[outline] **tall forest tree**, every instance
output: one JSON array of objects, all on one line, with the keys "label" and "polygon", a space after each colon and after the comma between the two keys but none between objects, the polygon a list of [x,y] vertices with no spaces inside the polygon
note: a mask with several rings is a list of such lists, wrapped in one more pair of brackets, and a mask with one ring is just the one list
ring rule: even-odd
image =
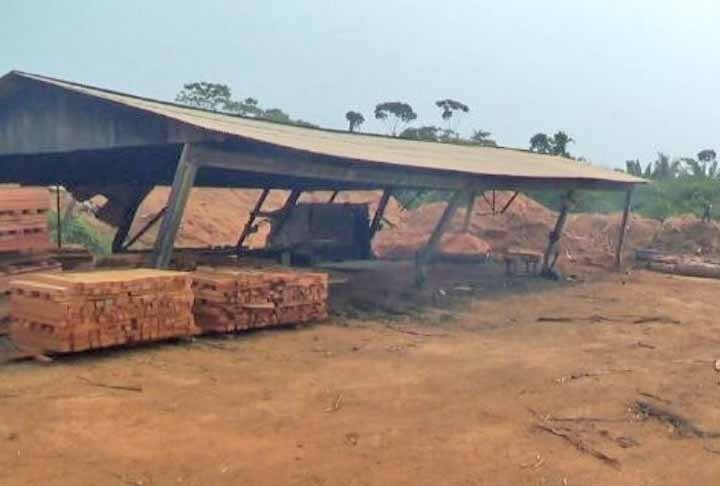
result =
[{"label": "tall forest tree", "polygon": [[397,136],[398,128],[407,124],[418,118],[410,104],[398,101],[386,102],[380,103],[375,107],[374,114],[375,118],[382,121],[388,125],[392,136]]},{"label": "tall forest tree", "polygon": [[[455,114],[466,114],[470,111],[467,105],[459,101],[448,98],[436,101],[436,106],[441,109],[441,117],[447,124],[447,129],[450,131],[456,131],[459,125],[459,118]],[[457,122],[453,125],[453,121]]]},{"label": "tall forest tree", "polygon": [[365,118],[361,113],[351,110],[346,113],[345,117],[349,125],[348,128],[350,132],[354,132],[358,128],[365,122]]}]

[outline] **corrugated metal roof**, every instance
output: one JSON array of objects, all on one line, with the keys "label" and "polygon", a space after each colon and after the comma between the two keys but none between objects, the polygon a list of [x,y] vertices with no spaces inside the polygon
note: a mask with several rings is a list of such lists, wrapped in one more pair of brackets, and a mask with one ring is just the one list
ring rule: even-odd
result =
[{"label": "corrugated metal roof", "polygon": [[439,143],[301,127],[206,111],[169,103],[28,73],[13,72],[17,75],[150,113],[213,132],[303,151],[343,158],[417,168],[462,172],[467,174],[544,179],[575,179],[626,184],[645,183],[645,180],[624,173],[598,167],[559,157],[539,154],[523,150],[491,147],[466,146],[448,143]]}]

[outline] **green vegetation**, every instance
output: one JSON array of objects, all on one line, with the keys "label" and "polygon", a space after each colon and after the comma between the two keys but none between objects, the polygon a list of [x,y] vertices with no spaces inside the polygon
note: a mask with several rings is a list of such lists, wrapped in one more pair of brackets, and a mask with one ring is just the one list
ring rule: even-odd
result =
[{"label": "green vegetation", "polygon": [[248,97],[241,101],[233,100],[231,89],[226,84],[202,82],[186,83],[176,97],[175,102],[197,108],[257,118],[285,124],[291,124],[308,127],[318,127],[312,123],[302,120],[293,120],[289,115],[279,108],[263,109],[256,98]]},{"label": "green vegetation", "polygon": [[[70,216],[63,219],[61,226],[62,242],[69,244],[79,244],[95,254],[104,256],[111,254],[111,238],[106,235],[102,235],[93,228],[80,216]],[[48,224],[50,231],[50,237],[53,242],[57,242],[57,217],[55,212],[48,213]]]}]

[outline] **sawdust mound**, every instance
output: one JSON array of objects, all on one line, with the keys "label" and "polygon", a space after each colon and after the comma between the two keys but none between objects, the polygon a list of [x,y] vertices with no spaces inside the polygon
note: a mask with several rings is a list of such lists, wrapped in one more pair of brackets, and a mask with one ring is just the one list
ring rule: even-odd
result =
[{"label": "sawdust mound", "polygon": [[[503,214],[492,214],[491,202],[480,197],[476,202],[466,236],[471,237],[476,242],[482,242],[482,246],[478,246],[478,253],[502,254],[512,247],[543,252],[558,214],[521,193]],[[561,242],[561,252],[558,264],[563,271],[573,263],[591,267],[609,268],[613,265],[621,214],[577,214],[569,217],[565,234]],[[414,254],[424,243],[447,205],[443,202],[426,205],[403,214],[399,225],[395,228],[381,232],[376,239],[374,249],[378,256],[388,258],[406,257]],[[652,240],[660,224],[656,221],[634,215],[629,224],[626,249],[627,254],[637,247],[647,246]],[[449,238],[458,238],[462,234],[465,217],[465,209],[460,209],[452,221]],[[499,210],[512,198],[512,192],[497,192],[495,207]],[[442,250],[457,252],[457,247],[450,251],[445,238]],[[463,252],[473,253],[472,243],[463,248]]]},{"label": "sawdust mound", "polygon": [[[240,189],[195,188],[191,191],[176,245],[180,247],[234,246],[261,192],[260,190]],[[166,204],[170,191],[170,187],[157,187],[148,195],[138,211],[130,233],[133,234],[145,225]],[[340,192],[335,201],[341,203],[370,203],[371,214],[377,206],[381,193],[377,191]],[[280,209],[288,196],[288,191],[272,190],[262,207],[263,211],[270,211]],[[252,248],[263,247],[269,232],[269,224],[265,222],[259,224],[258,231],[248,238],[246,245]],[[331,197],[331,192],[312,192],[302,194],[299,202],[326,202]],[[137,243],[136,248],[150,248],[157,237],[158,224]],[[400,211],[400,206],[392,198],[386,210],[386,218],[391,221]]]},{"label": "sawdust mound", "polygon": [[720,256],[720,223],[713,221],[706,224],[692,214],[667,219],[661,226],[650,244],[651,247],[668,253],[693,254],[712,256]]}]

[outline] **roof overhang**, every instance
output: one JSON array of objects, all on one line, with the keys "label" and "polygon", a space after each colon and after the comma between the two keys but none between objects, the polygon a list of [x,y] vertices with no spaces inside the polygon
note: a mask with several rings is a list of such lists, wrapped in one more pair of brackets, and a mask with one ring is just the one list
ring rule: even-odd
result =
[{"label": "roof overhang", "polygon": [[362,188],[395,187],[439,189],[596,189],[621,190],[647,181],[623,173],[600,168],[572,160],[514,149],[427,142],[294,126],[206,111],[27,73],[12,72],[0,79],[0,181],[35,183],[93,180],[97,183],[140,180],[156,184],[169,184],[181,146],[192,143],[191,160],[203,169],[199,174],[198,185],[246,187]]}]

